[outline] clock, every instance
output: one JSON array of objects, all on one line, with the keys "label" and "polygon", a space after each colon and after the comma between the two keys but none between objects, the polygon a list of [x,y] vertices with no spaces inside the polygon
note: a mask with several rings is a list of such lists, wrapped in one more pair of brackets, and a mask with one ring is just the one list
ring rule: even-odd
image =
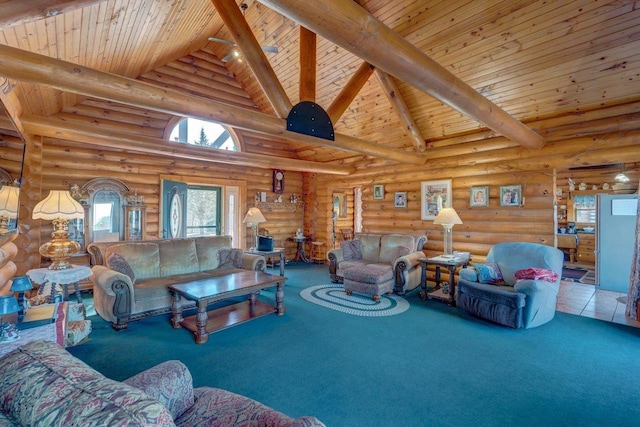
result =
[{"label": "clock", "polygon": [[284,191],[284,171],[280,170],[273,170],[273,192],[276,193],[282,194]]}]

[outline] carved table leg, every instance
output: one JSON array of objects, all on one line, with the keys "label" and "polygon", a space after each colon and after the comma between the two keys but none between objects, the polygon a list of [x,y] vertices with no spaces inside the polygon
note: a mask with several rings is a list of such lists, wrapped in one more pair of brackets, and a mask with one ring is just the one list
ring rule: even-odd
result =
[{"label": "carved table leg", "polygon": [[172,299],[172,317],[171,321],[173,328],[181,328],[181,323],[183,319],[182,314],[182,310],[181,297],[176,293],[171,291]]},{"label": "carved table leg", "polygon": [[284,281],[282,281],[277,283],[276,294],[276,314],[279,316],[284,314],[285,312],[284,299]]},{"label": "carved table leg", "polygon": [[197,344],[201,344],[207,342],[209,333],[206,330],[206,326],[208,318],[207,313],[207,300],[199,300],[197,303],[196,326],[196,330],[195,335]]}]

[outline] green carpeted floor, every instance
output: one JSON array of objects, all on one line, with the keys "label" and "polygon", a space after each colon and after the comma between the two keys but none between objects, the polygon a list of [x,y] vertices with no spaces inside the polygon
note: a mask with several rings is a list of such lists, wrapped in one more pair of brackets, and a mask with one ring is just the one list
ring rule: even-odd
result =
[{"label": "green carpeted floor", "polygon": [[[636,425],[640,417],[640,329],[561,313],[549,324],[530,330],[512,330],[471,317],[464,312],[437,301],[421,301],[415,291],[405,296],[412,306],[401,314],[385,317],[361,317],[335,311],[305,301],[299,294],[305,287],[329,283],[328,266],[289,264],[286,269],[285,315],[263,317],[211,335],[207,344],[196,345],[189,331],[171,329],[168,314],[132,323],[126,331],[116,332],[99,317],[92,316],[94,330],[88,342],[68,350],[109,377],[120,380],[168,359],[180,359],[193,373],[195,386],[208,385],[227,389],[248,396],[292,416],[315,415],[328,426],[437,426],[498,425],[536,426],[545,425],[615,426]],[[273,299],[273,292],[264,291],[260,298]]]}]

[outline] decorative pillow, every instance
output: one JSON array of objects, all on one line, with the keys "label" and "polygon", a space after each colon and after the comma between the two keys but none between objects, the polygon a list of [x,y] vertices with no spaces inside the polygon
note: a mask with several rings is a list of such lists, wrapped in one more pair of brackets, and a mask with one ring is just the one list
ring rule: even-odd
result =
[{"label": "decorative pillow", "polygon": [[477,273],[479,283],[488,284],[495,284],[497,285],[504,284],[504,281],[498,265],[494,263],[480,264],[482,263],[474,263],[473,265]]},{"label": "decorative pillow", "polygon": [[526,279],[535,280],[543,280],[548,282],[555,283],[558,279],[558,274],[552,270],[539,268],[527,268],[519,270],[514,273],[516,280],[522,280]]},{"label": "decorative pillow", "polygon": [[405,246],[398,246],[396,249],[396,259],[403,256],[407,255],[411,252],[410,248],[409,248]]},{"label": "decorative pillow", "polygon": [[349,240],[340,242],[340,246],[343,251],[343,259],[346,260],[362,259],[361,242],[358,238],[353,240]]},{"label": "decorative pillow", "polygon": [[243,265],[242,260],[243,251],[238,248],[222,248],[218,250],[218,262],[219,260],[218,269],[235,269],[242,268]]},{"label": "decorative pillow", "polygon": [[132,284],[135,284],[136,277],[129,263],[120,255],[116,253],[111,253],[108,258],[106,264],[111,269],[126,275],[131,279]]}]

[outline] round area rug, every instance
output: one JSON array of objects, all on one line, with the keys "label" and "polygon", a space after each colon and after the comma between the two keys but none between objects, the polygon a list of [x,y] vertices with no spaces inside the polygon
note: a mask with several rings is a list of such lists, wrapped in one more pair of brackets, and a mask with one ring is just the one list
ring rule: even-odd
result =
[{"label": "round area rug", "polygon": [[334,310],[353,315],[374,317],[395,315],[406,311],[410,306],[407,300],[397,295],[382,295],[379,301],[375,301],[369,296],[354,293],[350,296],[347,296],[342,285],[321,285],[309,287],[300,292],[300,296],[304,299],[312,303]]}]

